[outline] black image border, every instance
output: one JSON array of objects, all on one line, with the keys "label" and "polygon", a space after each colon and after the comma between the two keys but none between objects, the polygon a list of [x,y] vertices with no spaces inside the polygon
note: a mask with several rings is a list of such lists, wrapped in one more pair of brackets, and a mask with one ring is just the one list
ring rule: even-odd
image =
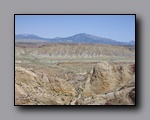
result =
[{"label": "black image border", "polygon": [[[43,108],[43,107],[47,109],[48,108],[48,109],[51,108],[49,109],[53,108],[51,109],[58,108],[73,108],[71,107],[66,107],[69,106],[74,106],[75,108],[79,108],[75,106],[80,106],[80,107],[82,106],[84,108],[86,106],[93,107],[91,108],[96,107],[96,108],[93,109],[97,109],[97,108],[96,106],[101,106],[99,107],[98,108],[99,110],[100,107],[105,108],[110,108],[108,109],[113,108],[113,109],[116,108],[122,108],[127,107],[128,110],[129,107],[134,109],[139,107],[140,103],[139,98],[140,100],[140,92],[138,92],[138,99],[137,96],[137,92],[139,89],[139,80],[137,80],[137,74],[138,74],[138,78],[139,78],[139,74],[137,73],[138,71],[139,73],[137,64],[139,64],[140,60],[138,56],[137,55],[137,47],[139,43],[138,41],[139,35],[139,30],[138,25],[139,27],[139,21],[136,20],[136,14],[14,14],[14,106],[21,106],[21,109],[25,110],[29,108],[29,109],[32,108],[34,109],[34,107],[37,108],[37,107],[34,106],[41,106],[39,107],[38,108]],[[95,15],[134,15],[135,19],[135,105],[20,105],[15,105],[15,16],[17,16],[18,15],[92,15],[90,16]],[[28,106],[28,108],[24,107],[22,106]],[[46,106],[50,106],[50,107],[46,107]]]}]

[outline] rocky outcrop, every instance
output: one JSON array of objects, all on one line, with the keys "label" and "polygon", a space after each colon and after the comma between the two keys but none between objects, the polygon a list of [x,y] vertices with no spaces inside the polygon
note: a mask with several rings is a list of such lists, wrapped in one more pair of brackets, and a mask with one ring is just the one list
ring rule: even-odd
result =
[{"label": "rocky outcrop", "polygon": [[90,83],[91,85],[91,89],[94,93],[99,94],[106,93],[114,91],[117,91],[127,84],[133,77],[133,75],[131,73],[130,67],[127,65],[120,65],[110,64],[107,62],[102,62],[104,63],[99,63],[96,65],[94,67],[92,71],[93,71],[91,77]]},{"label": "rocky outcrop", "polygon": [[132,87],[128,87],[130,88],[125,88],[121,90],[114,92],[110,92],[106,94],[93,94],[90,96],[83,97],[83,96],[75,102],[75,104],[80,105],[134,105],[134,101],[133,103],[132,101],[128,95],[129,95],[129,92],[134,88]]},{"label": "rocky outcrop", "polygon": [[69,80],[68,76],[66,80],[56,76],[37,71],[32,68],[15,67],[15,104],[18,105],[134,105],[135,103],[135,65],[133,64],[128,64],[124,63],[122,64],[114,63],[102,62],[95,65],[90,72],[83,75],[79,74],[75,74],[75,76],[70,80]]},{"label": "rocky outcrop", "polygon": [[36,104],[41,105],[54,105],[54,104],[58,105],[69,104],[71,100],[72,99],[76,96],[77,92],[71,84],[66,81],[66,80],[51,76],[51,77],[43,73],[35,73],[24,68],[20,67],[16,67],[15,70],[15,104],[20,105],[27,105],[25,104],[31,105],[29,104],[34,105]]},{"label": "rocky outcrop", "polygon": [[102,62],[103,63],[99,63],[93,67],[94,68],[90,71],[90,75],[85,83],[85,88],[83,89],[82,96],[83,97],[82,100],[78,100],[78,103],[81,104],[90,104],[97,105],[95,104],[102,105],[131,105],[135,103],[135,74],[134,65],[129,65],[125,64],[117,65],[112,63]]}]

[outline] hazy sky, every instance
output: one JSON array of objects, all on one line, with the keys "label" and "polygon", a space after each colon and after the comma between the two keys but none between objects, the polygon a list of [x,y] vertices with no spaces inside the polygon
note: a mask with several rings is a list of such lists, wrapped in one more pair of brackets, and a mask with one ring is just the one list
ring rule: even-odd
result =
[{"label": "hazy sky", "polygon": [[135,40],[135,16],[133,15],[15,15],[15,34],[33,34],[37,35],[41,37],[51,38],[58,37],[66,37],[74,35],[80,33],[85,33],[95,35],[101,37],[110,38],[115,40],[120,41],[128,42],[132,40]]}]

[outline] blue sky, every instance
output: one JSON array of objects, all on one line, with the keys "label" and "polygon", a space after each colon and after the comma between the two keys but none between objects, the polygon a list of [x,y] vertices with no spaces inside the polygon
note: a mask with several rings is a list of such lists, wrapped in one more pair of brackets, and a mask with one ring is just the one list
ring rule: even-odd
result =
[{"label": "blue sky", "polygon": [[67,37],[80,33],[85,33],[101,37],[114,39],[115,40],[124,42],[128,42],[132,40],[135,40],[135,16],[133,15],[15,15],[15,34],[33,34],[37,35],[41,37],[49,38],[62,37]]}]

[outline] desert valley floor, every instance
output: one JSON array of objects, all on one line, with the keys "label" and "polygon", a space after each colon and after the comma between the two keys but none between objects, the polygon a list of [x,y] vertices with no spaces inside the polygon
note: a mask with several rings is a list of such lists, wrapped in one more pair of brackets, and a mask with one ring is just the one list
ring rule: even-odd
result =
[{"label": "desert valley floor", "polygon": [[15,105],[135,105],[135,47],[131,46],[92,44],[55,44],[33,43],[15,43]]}]

